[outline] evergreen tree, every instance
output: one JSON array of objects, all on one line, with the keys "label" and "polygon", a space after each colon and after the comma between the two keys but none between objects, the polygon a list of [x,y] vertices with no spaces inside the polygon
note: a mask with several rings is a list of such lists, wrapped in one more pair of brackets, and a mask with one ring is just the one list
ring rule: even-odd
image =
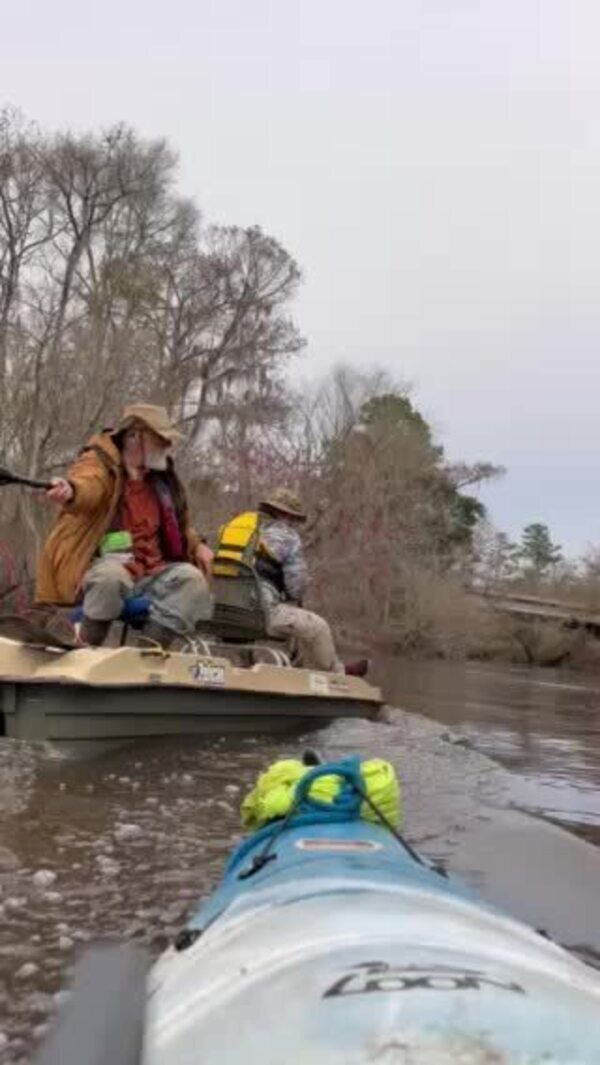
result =
[{"label": "evergreen tree", "polygon": [[558,564],[563,558],[561,546],[552,542],[548,527],[545,523],[535,522],[526,526],[523,531],[519,548],[519,558],[526,566],[540,576],[545,574],[550,568]]}]

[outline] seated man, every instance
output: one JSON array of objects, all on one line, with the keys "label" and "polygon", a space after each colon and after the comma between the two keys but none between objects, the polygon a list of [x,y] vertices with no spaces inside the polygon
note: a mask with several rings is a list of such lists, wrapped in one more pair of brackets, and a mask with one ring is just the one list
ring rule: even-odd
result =
[{"label": "seated man", "polygon": [[168,647],[176,636],[193,632],[197,623],[211,617],[212,605],[209,584],[212,552],[191,526],[185,492],[174,468],[171,450],[181,435],[171,424],[165,408],[140,403],[125,408],[121,422],[115,431],[105,431],[92,437],[64,478],[56,478],[45,498],[62,508],[40,556],[35,597],[38,603],[72,605],[82,597],[84,617],[79,635],[85,644],[102,645],[112,622],[120,616],[125,598],[141,594],[150,600],[150,617],[143,634]]},{"label": "seated man", "polygon": [[[231,551],[242,559],[252,563],[260,579],[267,616],[267,629],[269,634],[275,637],[293,638],[299,646],[299,666],[317,670],[365,675],[368,663],[364,660],[345,667],[337,655],[330,627],[326,620],[319,615],[303,608],[302,604],[307,582],[307,571],[299,528],[307,519],[296,496],[286,489],[280,488],[259,504],[258,515],[250,513],[241,515],[223,528],[216,558],[226,560]],[[234,528],[239,530],[239,536],[231,535]]]}]

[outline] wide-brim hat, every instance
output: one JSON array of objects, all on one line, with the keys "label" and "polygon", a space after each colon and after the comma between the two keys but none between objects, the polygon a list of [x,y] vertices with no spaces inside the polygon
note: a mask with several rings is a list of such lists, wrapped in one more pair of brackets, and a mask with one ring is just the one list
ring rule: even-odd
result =
[{"label": "wide-brim hat", "polygon": [[183,440],[184,436],[172,423],[165,407],[148,404],[132,404],[124,408],[120,423],[112,435],[117,435],[134,424],[140,423],[170,444]]},{"label": "wide-brim hat", "polygon": [[293,517],[300,521],[306,521],[307,517],[302,508],[298,497],[291,491],[285,488],[277,488],[264,499],[259,505],[261,509],[272,511]]}]

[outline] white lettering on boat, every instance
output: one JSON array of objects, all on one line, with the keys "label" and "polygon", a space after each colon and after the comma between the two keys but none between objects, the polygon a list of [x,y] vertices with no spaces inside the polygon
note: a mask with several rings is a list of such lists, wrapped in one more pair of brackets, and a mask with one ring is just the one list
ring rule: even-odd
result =
[{"label": "white lettering on boat", "polygon": [[330,686],[329,677],[326,675],[318,673],[310,673],[309,678],[309,689],[316,694],[325,695],[329,695],[330,691]]},{"label": "white lettering on boat", "polygon": [[225,671],[224,667],[206,660],[198,660],[189,667],[190,674],[197,683],[212,686],[220,686],[225,684]]}]

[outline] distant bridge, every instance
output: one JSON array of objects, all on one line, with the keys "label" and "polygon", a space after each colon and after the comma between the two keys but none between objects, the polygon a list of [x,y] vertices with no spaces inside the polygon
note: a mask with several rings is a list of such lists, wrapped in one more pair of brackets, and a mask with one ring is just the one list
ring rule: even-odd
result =
[{"label": "distant bridge", "polygon": [[584,628],[600,638],[600,612],[594,611],[588,606],[530,595],[510,594],[504,592],[482,591],[472,589],[470,594],[487,602],[496,611],[531,620],[554,621],[572,629]]}]

